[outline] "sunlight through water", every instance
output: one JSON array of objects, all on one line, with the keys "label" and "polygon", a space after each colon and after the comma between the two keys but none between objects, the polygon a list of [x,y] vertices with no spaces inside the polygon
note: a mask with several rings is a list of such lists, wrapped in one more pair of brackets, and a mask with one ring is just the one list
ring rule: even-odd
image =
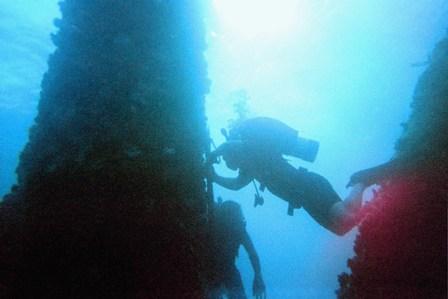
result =
[{"label": "sunlight through water", "polygon": [[298,25],[306,16],[307,6],[296,0],[279,0],[275,1],[269,0],[214,0],[213,5],[222,25],[225,29],[233,34],[238,35],[244,38],[275,38],[289,33],[291,29]]}]

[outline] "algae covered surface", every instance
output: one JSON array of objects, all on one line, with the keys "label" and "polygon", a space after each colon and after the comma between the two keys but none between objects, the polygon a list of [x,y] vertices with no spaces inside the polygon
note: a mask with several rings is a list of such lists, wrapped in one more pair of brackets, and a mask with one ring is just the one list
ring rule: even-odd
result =
[{"label": "algae covered surface", "polygon": [[203,290],[199,259],[201,232],[197,226],[205,209],[205,190],[201,168],[202,156],[207,146],[204,99],[208,84],[205,72],[203,26],[194,4],[151,1],[130,2],[126,1],[67,1],[60,2],[62,17],[53,21],[58,30],[50,36],[56,48],[48,60],[48,69],[42,80],[37,116],[29,134],[29,140],[20,156],[17,182],[0,206],[1,220],[1,298],[160,298],[199,298]]}]

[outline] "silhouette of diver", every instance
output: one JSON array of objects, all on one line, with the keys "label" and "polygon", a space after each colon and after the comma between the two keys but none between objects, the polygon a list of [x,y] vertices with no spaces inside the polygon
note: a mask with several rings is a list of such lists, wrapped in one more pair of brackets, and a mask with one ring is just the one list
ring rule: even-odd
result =
[{"label": "silhouette of diver", "polygon": [[254,271],[253,292],[253,296],[257,299],[266,299],[265,287],[261,272],[260,262],[257,253],[249,235],[246,230],[244,217],[239,204],[233,201],[225,201],[219,204],[215,210],[215,215],[212,228],[214,239],[214,245],[212,249],[213,259],[213,270],[211,291],[208,298],[213,299],[222,298],[222,294],[226,294],[228,299],[243,299],[247,298],[245,294],[240,274],[235,265],[235,260],[238,255],[238,250],[241,244],[247,252]]},{"label": "silhouette of diver", "polygon": [[255,179],[260,182],[262,190],[266,187],[270,192],[289,203],[290,209],[303,207],[318,223],[330,231],[338,235],[343,235],[353,228],[359,221],[358,213],[362,204],[362,195],[366,186],[361,180],[351,183],[352,190],[346,199],[342,200],[325,178],[318,174],[308,171],[303,168],[296,169],[284,159],[282,155],[291,155],[307,161],[313,162],[317,154],[319,144],[315,141],[299,137],[297,131],[277,120],[265,116],[246,120],[231,130],[229,134],[222,132],[228,139],[207,157],[207,166],[217,162],[221,155],[229,169],[239,170],[238,176],[234,178],[221,177],[210,166],[210,176],[213,181],[227,189],[238,190],[247,185]]}]

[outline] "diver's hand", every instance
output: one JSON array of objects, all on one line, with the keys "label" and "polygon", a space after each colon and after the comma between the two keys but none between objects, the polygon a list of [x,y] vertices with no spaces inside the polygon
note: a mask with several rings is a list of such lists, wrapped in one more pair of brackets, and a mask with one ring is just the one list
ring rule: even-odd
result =
[{"label": "diver's hand", "polygon": [[349,182],[347,183],[346,188],[352,187],[357,184],[362,182],[366,181],[367,175],[366,171],[364,169],[353,174],[352,175],[350,178]]},{"label": "diver's hand", "polygon": [[207,167],[213,164],[219,163],[219,153],[218,155],[217,151],[212,151],[207,155],[205,163]]},{"label": "diver's hand", "polygon": [[261,274],[256,274],[254,278],[253,285],[253,296],[257,299],[266,299],[266,290],[264,282],[262,278]]},{"label": "diver's hand", "polygon": [[376,183],[380,183],[382,180],[386,179],[389,175],[388,171],[389,171],[387,163],[378,166],[356,172],[352,175],[349,182],[346,187],[352,187],[360,183],[366,186],[370,186]]}]

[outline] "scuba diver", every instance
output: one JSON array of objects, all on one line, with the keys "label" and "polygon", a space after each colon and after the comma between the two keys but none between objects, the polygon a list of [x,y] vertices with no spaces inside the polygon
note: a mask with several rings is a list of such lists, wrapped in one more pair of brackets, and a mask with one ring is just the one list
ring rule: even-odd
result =
[{"label": "scuba diver", "polygon": [[247,252],[254,271],[253,292],[253,296],[257,299],[266,299],[265,287],[261,272],[259,258],[249,235],[246,230],[246,225],[240,205],[233,201],[225,201],[217,205],[212,223],[213,241],[214,239],[212,251],[213,258],[212,285],[208,299],[214,299],[221,298],[224,294],[230,299],[243,299],[247,298],[245,294],[243,285],[240,274],[235,265],[235,260],[238,255],[238,250],[241,244]]},{"label": "scuba diver", "polygon": [[[216,183],[228,189],[238,190],[255,180],[259,182],[262,191],[266,188],[273,194],[289,203],[288,214],[292,216],[294,209],[303,207],[312,217],[316,221],[325,228],[338,235],[343,235],[353,228],[359,221],[358,213],[361,208],[363,192],[367,186],[360,178],[348,184],[353,188],[347,198],[343,201],[325,178],[320,175],[301,168],[297,169],[287,162],[282,155],[290,155],[311,162],[315,160],[319,146],[318,142],[300,137],[297,131],[280,121],[265,117],[249,118],[236,126],[228,133],[223,129],[222,133],[228,140],[208,155],[206,164],[210,167],[210,178]],[[212,164],[219,162],[219,157],[223,158],[227,167],[233,170],[238,170],[238,176],[233,178],[222,177],[215,172]],[[262,204],[257,188],[256,204]]]}]

